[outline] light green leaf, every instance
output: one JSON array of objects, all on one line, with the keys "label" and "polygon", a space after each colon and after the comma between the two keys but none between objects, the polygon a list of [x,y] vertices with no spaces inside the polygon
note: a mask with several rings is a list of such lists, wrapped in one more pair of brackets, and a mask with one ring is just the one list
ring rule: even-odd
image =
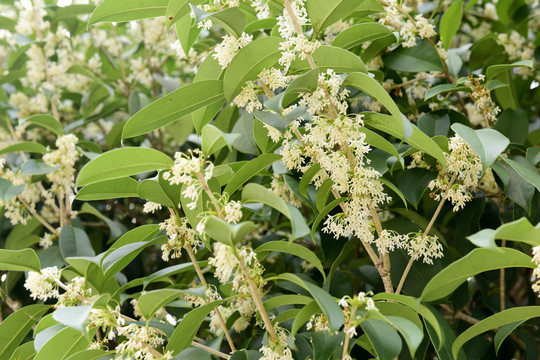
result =
[{"label": "light green leaf", "polygon": [[[165,278],[173,275],[193,270],[194,268],[194,264],[190,262],[171,266],[157,271],[151,274],[144,278],[143,287],[144,289],[149,283],[160,281]],[[198,263],[201,268],[207,266],[208,262],[207,260],[203,261],[199,261]]]},{"label": "light green leaf", "polygon": [[82,333],[86,333],[86,323],[89,315],[93,305],[82,305],[80,306],[73,306],[63,307],[58,309],[54,311],[52,315],[53,319],[60,323],[70,327]]},{"label": "light green leaf", "polygon": [[230,102],[240,93],[246,82],[256,80],[258,75],[263,69],[272,67],[278,61],[281,56],[281,52],[279,48],[282,39],[277,37],[264,37],[255,40],[239,51],[228,66],[225,72],[223,82],[223,90],[226,100]]},{"label": "light green leaf", "polygon": [[200,287],[196,289],[181,290],[177,289],[163,289],[146,292],[139,297],[137,303],[141,313],[145,319],[150,320],[157,311],[164,306],[186,294],[190,294],[204,298],[205,292],[204,287]]},{"label": "light green leaf", "polygon": [[98,349],[85,349],[87,350],[82,350],[77,352],[72,355],[71,355],[65,360],[96,360],[101,358],[105,359],[104,356],[115,353],[115,352],[116,351],[112,350],[106,352],[102,350]]},{"label": "light green leaf", "polygon": [[469,93],[473,91],[472,90],[466,86],[462,86],[454,84],[441,84],[433,87],[427,90],[424,97],[424,100],[427,100],[440,94],[451,92],[453,92],[464,91]]},{"label": "light green leaf", "polygon": [[391,113],[394,119],[392,123],[392,128],[399,134],[399,138],[403,139],[409,136],[409,132],[404,122],[408,123],[393,100],[383,87],[378,82],[368,75],[363,73],[352,73],[345,79],[344,84],[346,86],[352,86],[364,92],[378,101]]},{"label": "light green leaf", "polygon": [[47,165],[42,161],[33,159],[29,159],[22,164],[21,171],[21,175],[43,175],[51,173],[59,168],[59,166],[51,167]]},{"label": "light green leaf", "polygon": [[375,319],[365,319],[360,325],[367,335],[377,354],[379,359],[384,360],[393,360],[401,353],[402,343],[400,336],[392,326],[381,320]]},{"label": "light green leaf", "polygon": [[449,47],[453,38],[457,32],[461,24],[463,13],[463,0],[459,0],[454,2],[453,2],[451,6],[445,11],[441,19],[440,26],[440,37],[446,51]]},{"label": "light green leaf", "polygon": [[532,60],[520,60],[522,61],[518,61],[511,64],[502,64],[492,65],[487,68],[486,75],[486,82],[488,82],[492,79],[499,74],[512,69],[516,67],[528,67],[532,69],[533,68],[533,64]]},{"label": "light green leaf", "polygon": [[316,267],[323,276],[323,281],[325,281],[326,277],[323,266],[318,257],[312,251],[305,247],[301,245],[290,242],[282,241],[272,241],[263,244],[254,250],[258,254],[274,251],[282,252],[294,255],[299,257],[305,260],[309,263]]},{"label": "light green leaf", "polygon": [[168,156],[156,150],[149,148],[128,147],[113,150],[102,154],[85,165],[78,174],[76,185],[81,186],[112,179],[120,178],[144,172],[163,169],[170,168],[174,163]]},{"label": "light green leaf", "polygon": [[500,348],[500,347],[506,338],[518,327],[523,323],[527,320],[526,319],[514,322],[501,326],[499,330],[497,332],[494,338],[494,343],[496,354],[497,355]]},{"label": "light green leaf", "polygon": [[213,215],[208,218],[205,227],[205,231],[209,236],[222,243],[230,246],[234,246],[241,241],[250,233],[256,229],[259,226],[250,221],[238,223],[239,224],[231,224]]},{"label": "light green leaf", "polygon": [[[176,208],[180,198],[172,199],[165,191],[158,180],[148,180],[148,179],[141,182],[138,187],[138,197],[145,199],[152,202],[160,204],[166,207],[172,208]],[[176,185],[179,187],[181,185]]]},{"label": "light green leaf", "polygon": [[35,271],[39,272],[41,268],[40,262],[35,251],[32,249],[27,248],[20,250],[10,250],[0,249],[0,270],[15,271]]},{"label": "light green leaf", "polygon": [[216,127],[210,124],[206,124],[202,129],[202,148],[203,152],[207,157],[217,152],[223,148],[223,147],[228,146],[231,150],[231,144],[238,138],[240,134],[226,134]]},{"label": "light green leaf", "polygon": [[25,184],[17,185],[13,185],[12,183],[5,179],[0,178],[0,200],[5,201],[7,201],[21,194],[24,190],[26,185]]},{"label": "light green leaf", "polygon": [[12,358],[7,358],[5,359],[16,360],[31,360],[35,357],[36,353],[36,352],[34,348],[34,341],[29,341],[19,346],[13,353],[11,357]]},{"label": "light green leaf", "polygon": [[358,6],[358,0],[308,0],[306,3],[306,9],[313,28],[313,38],[317,38],[321,31],[334,23],[351,14]]},{"label": "light green leaf", "polygon": [[108,254],[103,258],[101,266],[105,274],[106,279],[107,278],[115,274],[121,270],[126,266],[145,248],[151,245],[160,240],[160,237],[155,240],[151,241],[141,241],[125,245],[118,248]]},{"label": "light green leaf", "polygon": [[282,295],[271,297],[264,301],[264,305],[265,309],[270,310],[281,306],[290,305],[296,304],[305,305],[313,301],[310,297],[302,295],[297,295],[291,294],[289,295]]},{"label": "light green leaf", "polygon": [[19,345],[24,339],[28,333],[32,328],[51,307],[48,305],[40,305],[36,304],[24,307],[16,311],[10,315],[0,323],[0,360],[8,360]]},{"label": "light green leaf", "polygon": [[[289,106],[298,98],[301,93],[311,93],[316,89],[318,85],[319,69],[317,68],[308,71],[304,74],[298,76],[293,80],[289,84],[285,90],[282,98],[281,99],[281,103],[277,108],[278,111],[281,110],[281,107],[285,108]],[[268,102],[264,105],[268,107]],[[260,120],[264,121],[263,119]]]},{"label": "light green leaf", "polygon": [[381,24],[374,22],[367,22],[354,25],[339,33],[332,42],[332,46],[339,47],[348,50],[353,48],[365,42],[377,40],[377,39],[393,35],[389,28]]},{"label": "light green leaf", "polygon": [[[331,69],[338,73],[351,73],[355,72],[368,73],[364,63],[361,58],[349,51],[338,47],[323,45],[315,50],[312,55],[314,61],[318,69],[322,72],[326,72],[326,70]],[[291,74],[298,74],[308,72],[312,69],[307,59],[296,59],[291,64],[288,73]]]},{"label": "light green leaf", "polygon": [[47,149],[42,145],[38,143],[34,142],[22,142],[8,146],[1,150],[0,151],[0,155],[5,154],[16,152],[17,152],[39,153],[43,154],[47,152]]},{"label": "light green leaf", "polygon": [[38,114],[28,118],[23,122],[31,123],[48,129],[52,132],[58,136],[63,136],[63,128],[61,122],[51,115],[47,114]]},{"label": "light green leaf", "polygon": [[[195,3],[195,1],[185,0],[168,0],[167,8],[165,14],[167,21],[167,25],[169,29],[174,23],[175,23],[189,14],[191,10],[190,3]],[[201,2],[196,1],[199,3]]]},{"label": "light green leaf", "polygon": [[313,164],[308,170],[304,172],[304,174],[301,179],[299,185],[299,189],[302,195],[307,196],[307,189],[311,181],[316,174],[321,170],[321,165],[318,163]]},{"label": "light green leaf", "polygon": [[232,196],[237,189],[251,178],[259,173],[267,167],[273,163],[281,159],[281,155],[269,153],[270,154],[263,154],[250,161],[244,165],[237,171],[235,172],[233,176],[229,181],[223,192],[225,192]]},{"label": "light green leaf", "polygon": [[511,158],[502,157],[501,159],[517,172],[524,180],[532,185],[540,192],[540,176],[536,168],[528,161],[524,159],[524,164],[520,163],[521,162],[515,161],[520,158],[516,156],[516,160],[510,159]]},{"label": "light green leaf", "polygon": [[484,319],[470,327],[459,335],[452,346],[452,352],[455,357],[458,352],[466,342],[478,335],[495,328],[522,320],[527,320],[536,317],[540,317],[540,306],[524,306],[520,307],[517,307],[504,310],[485,319]]},{"label": "light green leaf", "polygon": [[449,295],[470,277],[483,272],[493,270],[512,267],[518,267],[535,268],[534,264],[529,256],[517,250],[509,248],[489,249],[491,248],[479,248],[470,252],[469,254],[446,267],[432,278],[425,287],[420,298],[423,301],[429,302],[437,300]]},{"label": "light green leaf", "polygon": [[180,323],[176,328],[168,343],[166,350],[173,352],[173,356],[190,346],[201,324],[211,311],[226,300],[217,300],[192,310],[184,316]]},{"label": "light green leaf", "polygon": [[209,18],[216,24],[220,26],[232,35],[238,38],[242,35],[244,29],[247,23],[247,18],[244,12],[238,7],[231,7],[208,14],[203,11],[192,5],[192,10],[195,14],[197,22],[199,22],[205,19]]},{"label": "light green leaf", "polygon": [[492,129],[486,129],[474,130],[460,123],[455,123],[450,127],[481,157],[484,172],[493,164],[498,157],[506,148],[510,143],[509,139],[496,130]]},{"label": "light green leaf", "polygon": [[393,70],[412,73],[419,72],[439,71],[444,73],[444,66],[437,51],[430,43],[425,40],[417,41],[417,45],[413,47],[401,47],[393,51],[389,54],[383,57],[383,61],[386,66]]},{"label": "light green leaf", "polygon": [[306,281],[294,274],[286,273],[264,279],[268,281],[277,280],[283,280],[291,282],[307,290],[313,297],[326,316],[329,324],[330,331],[337,331],[344,322],[344,317],[343,312],[333,297],[325,291],[313,283]]},{"label": "light green leaf", "polygon": [[480,247],[497,248],[495,241],[495,239],[501,239],[526,243],[532,246],[540,246],[540,223],[535,228],[526,217],[523,217],[513,222],[505,223],[495,230],[491,229],[484,229],[474,234],[467,237],[471,242]]},{"label": "light green leaf", "polygon": [[206,106],[223,100],[223,84],[221,80],[203,80],[183,86],[169,94],[155,101],[141,110],[128,120],[124,127],[122,135],[123,139],[142,135],[160,128],[180,119],[185,116],[197,110]]},{"label": "light green leaf", "polygon": [[244,187],[242,194],[242,203],[255,203],[260,202],[273,208],[280,212],[291,220],[292,233],[290,240],[297,239],[309,234],[309,229],[302,214],[295,208],[285,203],[284,200],[266,188],[261,185],[253,183],[250,183]]},{"label": "light green leaf", "polygon": [[138,197],[138,192],[139,182],[130,177],[125,177],[121,178],[108,180],[87,185],[80,189],[76,195],[75,199],[83,201],[101,200],[119,198],[134,197]]},{"label": "light green leaf", "polygon": [[65,327],[53,335],[39,350],[34,360],[46,360],[55,359],[62,360],[77,352],[87,348],[91,341],[90,335],[84,334],[70,327]]},{"label": "light green leaf", "polygon": [[164,16],[167,10],[168,0],[154,0],[150,1],[144,0],[105,0],[99,4],[91,15],[88,21],[88,26],[101,22],[123,22],[155,17]]}]

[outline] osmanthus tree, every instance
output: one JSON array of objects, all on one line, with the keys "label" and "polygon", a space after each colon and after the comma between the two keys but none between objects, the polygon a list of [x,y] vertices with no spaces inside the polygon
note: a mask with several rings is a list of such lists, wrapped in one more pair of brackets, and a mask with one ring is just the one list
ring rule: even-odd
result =
[{"label": "osmanthus tree", "polygon": [[0,360],[19,359],[321,359],[449,359],[538,358],[540,270],[540,179],[539,80],[540,8],[539,1],[253,0],[110,0],[99,1],[1,0],[0,5],[0,126],[0,255],[1,285]]}]

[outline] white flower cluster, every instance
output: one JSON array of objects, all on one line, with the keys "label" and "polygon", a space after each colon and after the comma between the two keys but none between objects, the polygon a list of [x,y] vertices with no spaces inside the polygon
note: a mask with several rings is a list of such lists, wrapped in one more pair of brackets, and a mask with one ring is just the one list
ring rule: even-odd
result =
[{"label": "white flower cluster", "polygon": [[[475,106],[478,111],[483,115],[484,123],[488,125],[493,123],[496,121],[497,117],[501,110],[492,100],[490,92],[487,88],[485,84],[481,83],[482,79],[483,81],[485,76],[481,75],[477,78],[469,78],[466,83],[466,86],[470,88],[473,92],[469,95],[474,101]],[[471,123],[478,123],[479,118],[477,114],[475,119],[471,118]],[[474,117],[476,113],[474,110],[472,113],[472,117]]]},{"label": "white flower cluster", "polygon": [[241,212],[242,207],[241,203],[238,201],[229,201],[223,208],[223,209],[225,216],[225,221],[234,224],[238,223],[242,217],[242,210]]},{"label": "white flower cluster", "polygon": [[116,348],[116,355],[115,360],[124,359],[150,360],[159,359],[172,359],[172,354],[167,354],[163,357],[155,357],[151,350],[164,344],[164,334],[159,330],[150,326],[139,326],[133,323],[116,329],[119,336],[125,336],[127,341],[120,342]]},{"label": "white flower cluster", "polygon": [[201,243],[197,236],[196,231],[188,227],[188,222],[187,218],[177,219],[176,215],[171,215],[170,217],[160,224],[160,229],[165,229],[168,239],[167,243],[166,243],[161,246],[162,254],[162,259],[167,262],[171,258],[173,259],[181,257],[181,251],[186,245],[190,245],[193,248],[194,252]]},{"label": "white flower cluster", "polygon": [[278,17],[278,29],[281,36],[284,40],[280,45],[280,49],[282,52],[282,56],[279,61],[279,64],[283,66],[287,70],[292,62],[298,55],[300,59],[305,59],[307,54],[311,54],[320,46],[320,42],[317,40],[309,40],[302,32],[298,33],[295,28],[295,23],[301,28],[302,26],[310,24],[309,22],[306,9],[304,5],[305,0],[292,0],[290,1],[292,13],[289,13],[288,9],[285,7],[283,11],[283,15]]},{"label": "white flower cluster", "polygon": [[59,296],[57,281],[60,281],[61,271],[55,266],[41,269],[41,272],[29,271],[24,286],[30,292],[30,296],[34,299],[37,299],[45,301],[50,298],[58,298]]},{"label": "white flower cluster", "polygon": [[74,176],[75,170],[74,165],[78,158],[78,153],[76,146],[78,139],[75,135],[69,134],[58,138],[55,144],[58,149],[43,155],[43,162],[51,167],[59,167],[54,171],[46,175],[51,182],[51,190],[55,193],[67,197],[73,194],[74,182]]},{"label": "white flower cluster", "polygon": [[532,285],[532,290],[537,293],[540,298],[540,246],[535,246],[532,250],[533,257],[532,260],[536,266],[536,267],[533,271],[532,277],[534,282]]},{"label": "white flower cluster", "polygon": [[225,69],[230,63],[239,50],[247,46],[252,40],[254,36],[244,33],[238,38],[232,36],[226,35],[222,37],[222,42],[215,46],[215,52],[212,56],[216,59],[222,68]]},{"label": "white flower cluster", "polygon": [[403,12],[410,12],[412,9],[405,7],[399,8],[399,6],[395,0],[388,0],[389,5],[384,7],[386,12],[385,17],[379,20],[380,23],[389,27],[393,30],[399,32],[401,39],[401,43],[403,47],[412,47],[416,45],[416,36],[419,36],[423,38],[430,38],[436,35],[433,25],[425,18],[421,14],[417,14],[412,21],[403,14]]},{"label": "white flower cluster", "polygon": [[313,329],[315,332],[319,332],[328,330],[329,328],[329,324],[327,319],[324,313],[319,313],[321,314],[315,314],[311,316],[309,320],[306,324],[306,329],[309,330]]},{"label": "white flower cluster", "polygon": [[271,343],[267,345],[262,346],[259,350],[263,355],[259,360],[293,360],[292,353],[288,346],[287,341],[287,333],[284,329],[276,328],[276,332],[279,338],[277,343]]},{"label": "white flower cluster", "polygon": [[233,101],[233,103],[239,107],[244,108],[247,112],[252,113],[257,110],[262,110],[262,105],[258,98],[259,95],[262,94],[261,87],[257,85],[254,81],[247,81],[243,87],[241,92],[237,95]]},{"label": "white flower cluster", "polygon": [[[429,188],[436,191],[434,198],[438,201],[447,198],[454,206],[453,210],[457,211],[465,206],[465,203],[472,199],[471,193],[477,189],[482,172],[482,165],[480,157],[472,149],[458,134],[450,139],[449,146],[450,153],[445,155],[447,166],[447,172],[440,172],[438,178],[429,183]],[[454,184],[449,187],[450,178],[451,174],[456,174],[456,178],[462,183]]]},{"label": "white flower cluster", "polygon": [[406,250],[413,260],[418,260],[422,257],[424,263],[432,265],[434,258],[441,258],[444,256],[443,252],[443,248],[438,240],[437,236],[420,233],[410,240],[407,244]]},{"label": "white flower cluster", "polygon": [[409,241],[409,236],[399,234],[395,231],[383,229],[378,237],[374,241],[377,247],[379,255],[383,255],[395,250],[397,248],[406,248]]},{"label": "white flower cluster", "polygon": [[346,114],[348,107],[346,100],[350,92],[346,89],[341,88],[343,81],[339,75],[335,74],[332,69],[328,69],[327,72],[319,75],[318,86],[316,90],[311,93],[303,93],[299,102],[299,105],[306,105],[309,113],[321,115],[332,111],[333,110],[339,114],[343,115]]},{"label": "white flower cluster", "polygon": [[200,194],[201,186],[198,176],[201,176],[204,181],[208,181],[212,177],[214,166],[212,163],[208,162],[205,167],[204,155],[197,149],[196,149],[188,155],[180,152],[175,152],[175,162],[171,170],[164,173],[162,177],[172,185],[184,184],[183,196],[192,200],[193,201],[186,206],[192,210],[196,207],[196,203]]},{"label": "white flower cluster", "polygon": [[143,212],[148,213],[153,213],[156,211],[161,210],[162,206],[161,204],[152,202],[153,201],[148,201],[144,204],[143,211]]},{"label": "white flower cluster", "polygon": [[302,202],[294,193],[281,177],[275,174],[271,183],[271,188],[274,193],[280,197],[287,203],[298,208],[302,206]]},{"label": "white flower cluster", "polygon": [[65,292],[61,294],[58,298],[58,302],[55,306],[55,308],[65,307],[70,306],[75,306],[81,303],[85,304],[89,303],[90,297],[92,293],[91,289],[87,288],[86,281],[85,277],[75,277],[66,285]]},{"label": "white flower cluster", "polygon": [[358,310],[371,311],[379,311],[374,302],[371,296],[373,295],[372,292],[364,293],[366,292],[360,292],[352,298],[347,295],[340,299],[338,304],[344,309],[345,320],[346,324],[346,334],[351,338],[357,335],[356,329],[360,324],[362,320],[362,316],[358,314]]}]

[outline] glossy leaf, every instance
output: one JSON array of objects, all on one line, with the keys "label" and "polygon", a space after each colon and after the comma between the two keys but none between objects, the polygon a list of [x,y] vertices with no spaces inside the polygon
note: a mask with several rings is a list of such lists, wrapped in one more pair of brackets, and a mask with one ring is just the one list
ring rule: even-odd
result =
[{"label": "glossy leaf", "polygon": [[457,353],[466,342],[478,335],[495,328],[522,320],[527,320],[536,317],[540,317],[540,306],[524,306],[520,307],[517,307],[504,310],[478,322],[459,335],[452,346],[452,352],[455,357]]},{"label": "glossy leaf", "polygon": [[33,249],[26,248],[21,250],[10,250],[0,249],[0,270],[15,271],[35,271],[39,272],[41,269],[40,261]]},{"label": "glossy leaf", "polygon": [[138,197],[138,192],[139,182],[130,177],[125,177],[121,178],[108,180],[87,185],[80,189],[74,198],[83,201],[102,200],[109,199],[131,197]]},{"label": "glossy leaf", "polygon": [[[325,72],[330,69],[334,70],[337,73],[350,73],[355,72],[368,73],[364,63],[361,58],[351,52],[341,48],[332,46],[323,45],[315,50],[312,55],[314,61],[320,71]],[[308,60],[295,59],[291,64],[289,70],[289,74],[299,74],[312,70]]]},{"label": "glossy leaf", "polygon": [[52,336],[39,350],[34,360],[43,360],[56,359],[61,360],[65,359],[76,352],[86,349],[90,343],[91,339],[89,335],[80,332],[70,327],[65,327]]},{"label": "glossy leaf", "polygon": [[[190,262],[184,263],[167,267],[163,269],[157,271],[144,278],[143,287],[144,289],[149,283],[160,281],[167,277],[181,273],[193,270],[195,266]],[[208,261],[199,261],[198,263],[201,268],[208,265]]]},{"label": "glossy leaf", "polygon": [[480,247],[497,248],[495,241],[495,239],[501,239],[526,243],[532,246],[540,246],[540,224],[533,226],[527,218],[523,217],[519,219],[502,225],[495,230],[491,229],[484,229],[477,233],[467,237],[471,242]]},{"label": "glossy leaf", "polygon": [[351,13],[358,7],[358,0],[308,0],[306,3],[306,7],[307,13],[312,25],[314,33],[313,37],[316,38],[319,33],[326,28]]},{"label": "glossy leaf", "polygon": [[99,4],[91,15],[88,22],[88,26],[101,22],[123,22],[155,17],[164,16],[168,5],[168,0],[154,0],[150,2],[145,0],[105,0]]},{"label": "glossy leaf", "polygon": [[190,294],[204,298],[204,286],[197,289],[182,290],[176,289],[162,289],[146,292],[138,298],[138,306],[143,317],[148,320],[152,318],[155,313],[161,308],[176,299],[186,294]]},{"label": "glossy leaf", "polygon": [[368,41],[372,41],[389,36],[393,36],[393,33],[385,26],[381,24],[373,22],[367,22],[354,25],[344,30],[337,35],[332,43],[332,46],[339,47],[348,50]]},{"label": "glossy leaf", "polygon": [[170,168],[174,163],[168,156],[156,150],[149,148],[144,148],[128,147],[112,150],[102,154],[88,163],[81,169],[77,178],[76,185],[81,186],[103,181],[120,178],[144,172],[163,169]]},{"label": "glossy leaf", "polygon": [[534,264],[529,256],[519,251],[509,248],[490,249],[488,248],[480,248],[472,251],[469,254],[446,267],[429,281],[421,295],[421,300],[428,302],[437,300],[449,295],[470,277],[482,272],[499,269],[513,267],[518,267],[535,268]]},{"label": "glossy leaf", "polygon": [[86,323],[89,315],[93,305],[82,305],[80,306],[69,306],[60,308],[54,311],[52,315],[53,319],[60,323],[70,327],[82,333],[86,333]]},{"label": "glossy leaf", "polygon": [[206,106],[223,100],[223,84],[221,80],[205,80],[186,85],[155,101],[141,110],[128,120],[124,127],[122,135],[123,139],[142,135],[155,130],[176,121],[189,114]]},{"label": "glossy leaf", "polygon": [[273,251],[283,252],[297,256],[305,260],[316,268],[322,275],[325,281],[326,277],[323,266],[318,257],[311,251],[307,248],[301,245],[289,242],[281,241],[273,241],[262,244],[254,251],[258,254]]},{"label": "glossy leaf", "polygon": [[413,47],[401,47],[393,51],[389,55],[383,56],[383,60],[386,66],[393,70],[413,73],[420,72],[439,71],[444,72],[443,64],[436,49],[425,40],[417,41],[417,45]]},{"label": "glossy leaf", "polygon": [[280,159],[281,159],[281,155],[277,154],[273,154],[263,154],[250,161],[244,165],[237,171],[235,172],[233,176],[229,181],[223,192],[225,192],[232,196],[236,190],[238,190],[242,184],[246,182],[252,177],[258,174],[264,169]]},{"label": "glossy leaf", "polygon": [[84,256],[95,256],[94,248],[93,249],[87,234],[84,230],[67,225],[67,226],[62,227],[59,237],[59,244],[63,258],[69,257]]},{"label": "glossy leaf", "polygon": [[43,154],[47,152],[47,149],[42,145],[38,143],[32,142],[22,142],[8,146],[1,150],[0,151],[0,155],[5,154],[16,152],[17,152],[39,153]]},{"label": "glossy leaf", "polygon": [[508,64],[503,64],[493,65],[488,67],[486,73],[486,82],[488,82],[499,74],[509,70],[511,70],[516,67],[527,67],[532,69],[533,68],[533,64],[532,60],[523,60]]},{"label": "glossy leaf", "polygon": [[265,37],[255,40],[239,51],[228,66],[225,72],[223,80],[223,90],[226,100],[231,102],[241,91],[246,82],[255,80],[261,71],[272,66],[278,61],[281,56],[281,52],[279,46],[282,40],[277,37]]},{"label": "glossy leaf", "polygon": [[7,201],[21,194],[24,190],[26,185],[25,184],[17,185],[13,185],[12,183],[5,179],[0,179],[0,200],[5,201]]},{"label": "glossy leaf", "polygon": [[402,345],[401,338],[393,327],[382,320],[374,319],[365,319],[360,325],[367,335],[377,354],[379,359],[384,360],[392,360],[398,356],[401,351]]},{"label": "glossy leaf", "polygon": [[55,135],[60,136],[63,134],[63,127],[60,121],[51,115],[47,114],[37,114],[39,115],[34,115],[26,119],[25,122],[28,123],[43,127],[49,130],[55,134]]},{"label": "glossy leaf", "polygon": [[463,0],[460,0],[453,2],[451,6],[446,10],[441,18],[440,27],[440,37],[445,49],[448,49],[454,36],[455,36],[461,24],[463,13]]},{"label": "glossy leaf", "polygon": [[255,230],[258,226],[254,223],[250,221],[245,222],[241,222],[237,224],[231,224],[215,216],[210,216],[207,221],[205,227],[205,231],[209,236],[222,243],[230,246],[234,246],[241,241],[250,233]]},{"label": "glossy leaf", "polygon": [[10,315],[0,323],[0,360],[6,360],[10,359],[11,355],[23,340],[32,328],[51,307],[47,305],[29,305],[16,311]]},{"label": "glossy leaf", "polygon": [[184,316],[180,323],[179,323],[170,339],[166,349],[173,352],[173,356],[190,346],[201,324],[211,311],[226,300],[217,300],[192,310]]}]

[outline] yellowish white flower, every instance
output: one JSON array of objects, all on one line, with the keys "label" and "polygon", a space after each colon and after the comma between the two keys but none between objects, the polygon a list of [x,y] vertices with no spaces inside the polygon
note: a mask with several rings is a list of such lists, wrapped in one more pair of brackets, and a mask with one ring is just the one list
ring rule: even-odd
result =
[{"label": "yellowish white flower", "polygon": [[24,286],[30,292],[30,296],[34,299],[37,299],[45,301],[50,298],[58,298],[59,296],[57,281],[60,281],[60,270],[55,266],[41,269],[41,272],[29,271]]}]

